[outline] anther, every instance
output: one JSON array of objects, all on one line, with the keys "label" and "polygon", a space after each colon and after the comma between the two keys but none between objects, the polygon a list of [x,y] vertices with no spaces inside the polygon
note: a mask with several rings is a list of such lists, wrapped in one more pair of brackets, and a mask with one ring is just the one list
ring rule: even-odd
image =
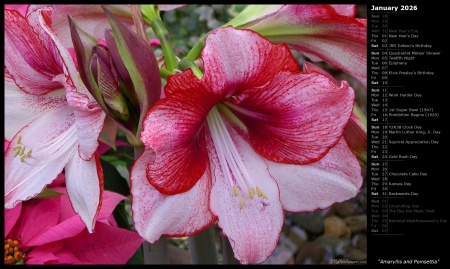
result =
[{"label": "anther", "polygon": [[258,197],[262,197],[262,192],[259,187],[256,187],[256,190]]},{"label": "anther", "polygon": [[27,156],[28,155],[25,154],[21,155],[20,161],[23,162],[24,162],[24,161]]},{"label": "anther", "polygon": [[242,208],[243,210],[244,204],[244,198],[241,198],[239,206],[241,210]]},{"label": "anther", "polygon": [[31,157],[32,149],[30,149],[27,153],[27,157]]},{"label": "anther", "polygon": [[22,136],[20,134],[17,139],[17,144],[21,144],[21,140]]},{"label": "anther", "polygon": [[25,146],[22,145],[20,151],[19,155],[22,155],[20,156],[24,155],[25,150]]},{"label": "anther", "polygon": [[17,145],[19,146],[14,146],[13,149],[14,153],[15,152],[14,156],[15,158],[18,154],[19,156],[19,153],[21,149],[22,146]]},{"label": "anther", "polygon": [[238,190],[236,186],[233,186],[232,188],[233,190],[234,196],[237,197],[238,195]]},{"label": "anther", "polygon": [[254,188],[250,188],[248,191],[250,199],[253,199],[254,198],[254,194],[255,194]]},{"label": "anther", "polygon": [[268,198],[268,197],[265,193],[261,191],[259,187],[256,187],[256,190],[258,197],[263,198],[267,200]]}]

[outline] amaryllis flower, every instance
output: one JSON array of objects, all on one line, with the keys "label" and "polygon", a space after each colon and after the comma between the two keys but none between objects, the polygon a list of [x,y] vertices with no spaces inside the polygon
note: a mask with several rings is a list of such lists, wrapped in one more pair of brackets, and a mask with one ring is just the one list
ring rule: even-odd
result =
[{"label": "amaryllis flower", "polygon": [[[344,134],[343,135],[348,145],[351,150],[357,157],[360,162],[361,166],[365,168],[367,164],[367,127],[366,117],[355,102],[352,115],[347,125],[344,130]],[[327,76],[330,80],[332,82],[338,87],[339,85],[338,81],[334,78],[326,71],[310,63],[305,62],[303,66],[303,71],[308,73],[315,72]]]},{"label": "amaryllis flower", "polygon": [[[105,28],[110,28],[109,20],[105,15],[104,11],[101,5],[86,5],[76,4],[66,5],[60,4],[52,5],[41,4],[37,5],[29,5],[28,13],[32,12],[35,10],[50,7],[52,8],[52,19],[50,24],[56,35],[60,40],[64,47],[68,48],[73,47],[69,23],[67,17],[68,13],[74,21],[76,21],[79,27],[96,38],[99,39],[104,37]],[[134,24],[131,13],[129,4],[124,4],[120,5],[104,5],[117,18],[128,27],[132,28]]]},{"label": "amaryllis flower", "polygon": [[275,45],[254,32],[226,27],[214,31],[206,38],[201,57],[204,63],[205,72],[200,81],[189,68],[180,74],[169,76],[165,88],[166,98],[160,100],[150,109],[144,121],[144,128],[141,137],[146,147],[143,153],[133,165],[131,173],[132,210],[136,229],[143,238],[152,243],[162,236],[183,236],[196,234],[216,221],[230,241],[236,258],[242,263],[262,263],[276,247],[283,223],[283,210],[298,212],[316,210],[355,197],[362,183],[361,167],[341,136],[352,112],[354,93],[345,81],[338,87],[325,76],[315,72],[303,74],[286,44]]},{"label": "amaryllis flower", "polygon": [[5,7],[5,9],[16,10],[23,16],[26,16],[29,5],[23,4],[7,4],[3,7]]},{"label": "amaryllis flower", "polygon": [[259,33],[274,43],[285,43],[291,48],[302,52],[313,61],[322,60],[327,62],[355,77],[366,89],[367,85],[367,72],[366,68],[367,58],[367,28],[366,19],[355,18],[355,5],[291,5],[250,5],[226,25],[231,25],[237,28],[250,29]]},{"label": "amaryllis flower", "polygon": [[21,201],[27,200],[38,194],[64,169],[67,180],[67,188],[73,208],[78,213],[90,232],[93,231],[102,195],[103,185],[103,175],[98,157],[95,153],[98,145],[97,138],[102,128],[105,115],[81,82],[70,55],[57,38],[51,28],[51,8],[43,8],[28,14],[26,18],[16,11],[5,9],[5,139],[11,143],[5,153],[5,179],[4,183],[5,197],[5,208],[11,208]]},{"label": "amaryllis flower", "polygon": [[100,211],[96,223],[96,233],[89,233],[81,219],[72,209],[64,184],[64,175],[60,174],[52,183],[51,190],[63,195],[50,198],[40,199],[33,199],[17,204],[13,209],[5,209],[5,263],[12,264],[22,263],[27,264],[125,264],[144,241],[137,233],[123,228],[119,228],[112,214],[118,203],[127,198],[114,192],[105,191]]}]

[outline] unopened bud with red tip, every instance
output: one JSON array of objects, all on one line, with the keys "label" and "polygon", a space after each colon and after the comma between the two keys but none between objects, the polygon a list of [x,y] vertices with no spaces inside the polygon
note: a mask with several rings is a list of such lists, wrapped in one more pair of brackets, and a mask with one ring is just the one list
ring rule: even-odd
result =
[{"label": "unopened bud with red tip", "polygon": [[92,57],[90,64],[90,70],[101,94],[104,99],[107,108],[115,114],[121,119],[126,121],[129,117],[127,105],[124,97],[122,94],[121,87],[122,83],[112,59],[109,53],[108,48],[100,44],[93,47]]},{"label": "unopened bud with red tip", "polygon": [[100,45],[95,38],[78,27],[69,16],[69,20],[72,38],[81,78],[88,89],[106,113],[128,130],[136,137],[138,141],[143,119],[148,109],[161,97],[161,82],[156,58],[149,44],[130,30],[114,17],[107,9],[103,8],[112,28],[105,31],[105,39],[107,46]]},{"label": "unopened bud with red tip", "polygon": [[106,34],[105,38],[113,60],[123,80],[129,91],[132,102],[136,106],[139,116],[139,120],[136,135],[138,137],[142,127],[142,121],[148,110],[154,103],[160,99],[161,93],[161,81],[159,73],[159,69],[156,58],[148,41],[141,38],[135,33],[130,30],[113,16],[109,10],[103,7],[111,25],[111,34]]}]

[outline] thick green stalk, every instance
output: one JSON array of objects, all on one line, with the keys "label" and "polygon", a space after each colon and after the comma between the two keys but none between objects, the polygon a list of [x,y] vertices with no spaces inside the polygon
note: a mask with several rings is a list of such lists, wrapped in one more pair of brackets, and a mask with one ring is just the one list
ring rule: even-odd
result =
[{"label": "thick green stalk", "polygon": [[204,34],[199,40],[192,48],[188,53],[185,58],[187,58],[193,61],[199,58],[202,51],[205,45],[205,42],[204,42],[207,35],[208,34]]},{"label": "thick green stalk", "polygon": [[156,36],[159,40],[161,44],[161,49],[162,49],[165,61],[166,69],[171,72],[178,67],[178,62],[175,56],[174,51],[170,43],[169,38],[168,32],[165,26],[160,17],[159,12],[155,7],[155,5],[141,5],[141,9],[144,21],[146,21],[152,28]]},{"label": "thick green stalk", "polygon": [[199,68],[195,64],[193,61],[187,58],[184,58],[180,63],[182,70],[185,70],[189,68],[191,69],[198,79],[201,79],[203,76],[203,74]]},{"label": "thick green stalk", "polygon": [[165,79],[170,75],[172,75],[172,73],[166,69],[162,68],[160,68],[159,71],[160,77],[165,78]]},{"label": "thick green stalk", "polygon": [[213,225],[199,233],[195,235],[188,238],[189,244],[189,248],[192,264],[218,264],[217,252],[215,243]]}]

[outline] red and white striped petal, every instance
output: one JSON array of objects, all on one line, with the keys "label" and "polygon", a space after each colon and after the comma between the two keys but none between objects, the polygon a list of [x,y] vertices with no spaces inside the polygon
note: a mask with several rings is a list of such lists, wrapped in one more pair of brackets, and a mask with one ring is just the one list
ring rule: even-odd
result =
[{"label": "red and white striped petal", "polygon": [[29,5],[25,4],[5,4],[4,7],[6,9],[10,9],[18,11],[21,15],[25,17],[26,16]]},{"label": "red and white striped petal", "polygon": [[338,144],[329,151],[327,155],[319,161],[315,163],[307,165],[294,165],[278,163],[267,161],[269,172],[277,181],[284,210],[296,212],[311,211],[318,209],[323,209],[328,207],[335,203],[344,201],[352,198],[358,193],[363,182],[361,172],[361,168],[357,159],[349,149],[344,139],[342,137]]},{"label": "red and white striped petal", "polygon": [[354,42],[350,42],[339,38],[331,37],[327,37],[304,37],[300,41],[293,38],[284,38],[282,42],[287,42],[291,48],[301,51],[307,56],[315,60],[318,54],[320,60],[326,61],[343,70],[351,75],[360,82],[365,89],[367,88],[367,72],[363,67],[367,65],[366,44],[361,45],[361,44]]},{"label": "red and white striped petal", "polygon": [[255,88],[263,85],[270,81],[278,71],[284,70],[299,71],[300,69],[287,46],[283,45],[275,45],[270,42],[255,32],[246,30],[237,31],[231,27],[221,28],[209,34],[205,41],[205,46],[201,55],[205,68],[204,79],[209,91],[228,97],[236,94],[245,89]]},{"label": "red and white striped petal", "polygon": [[164,11],[169,11],[187,6],[187,4],[158,4],[157,6],[159,10]]},{"label": "red and white striped petal", "polygon": [[63,72],[62,67],[58,61],[53,58],[53,52],[54,48],[47,36],[40,36],[33,30],[32,23],[28,21],[16,11],[10,10],[5,10],[5,67],[20,89],[30,94],[41,95],[62,87],[60,84],[53,81],[53,76]]},{"label": "red and white striped petal", "polygon": [[300,164],[307,164],[319,160],[338,142],[351,115],[353,106],[354,92],[344,81],[339,89],[326,77],[316,73],[301,73],[281,72],[262,88],[242,91],[242,96],[237,96],[235,105],[228,105],[231,109],[247,128],[252,146],[259,154],[268,159],[277,162]]},{"label": "red and white striped petal", "polygon": [[55,77],[66,89],[66,96],[68,105],[73,108],[77,130],[79,155],[84,160],[90,160],[92,157],[98,146],[98,138],[103,126],[106,115],[98,104],[98,103],[91,101],[89,97],[88,98],[89,93],[85,94],[79,92],[77,88],[73,85],[71,79],[63,74],[61,74]]},{"label": "red and white striped petal", "polygon": [[207,115],[212,106],[217,103],[220,97],[210,94],[203,89],[197,89],[193,88],[188,90],[178,91],[167,98],[161,100],[152,107],[144,120],[141,138],[144,144],[152,148],[156,154],[154,161],[148,164],[147,171],[147,178],[152,185],[163,194],[175,194],[184,192],[193,187],[196,183],[204,174],[207,163],[207,154],[204,143],[204,136],[202,131]]},{"label": "red and white striped petal", "polygon": [[[29,13],[37,9],[43,9],[41,8],[51,7],[52,11],[52,22],[51,26],[54,30],[65,48],[69,48],[73,47],[67,16],[68,13],[72,18],[81,28],[92,35],[97,39],[103,38],[104,34],[105,28],[110,28],[110,25],[101,5],[30,5],[28,12]],[[105,5],[109,10],[125,24],[130,27],[134,26],[129,5]]]},{"label": "red and white striped petal", "polygon": [[135,162],[131,170],[130,179],[131,183],[132,205],[133,218],[136,231],[146,240],[152,243],[159,240],[160,236],[164,235],[177,237],[196,234],[216,221],[217,218],[212,214],[209,208],[209,196],[211,188],[211,181],[208,169],[197,182],[189,191],[175,195],[164,195],[154,188],[147,180],[146,175],[147,164],[153,162],[154,154],[150,148],[146,148],[143,153]]},{"label": "red and white striped petal", "polygon": [[91,101],[95,101],[79,77],[79,75],[74,61],[68,49],[63,46],[61,38],[60,40],[52,27],[52,8],[47,7],[47,8],[38,9],[28,15],[30,18],[35,17],[38,24],[35,28],[39,29],[47,38],[49,41],[49,47],[53,48],[54,57],[53,58],[60,62],[63,67],[63,72],[60,73],[65,75],[55,74],[54,80],[57,81],[66,88],[66,91],[75,91],[86,96]]},{"label": "red and white striped petal", "polygon": [[331,4],[330,6],[340,15],[344,16],[353,17],[356,15],[356,5],[354,4]]},{"label": "red and white striped petal", "polygon": [[43,95],[34,95],[28,94],[21,90],[5,70],[5,108],[5,139],[10,140],[25,126],[35,119],[56,108],[67,105],[65,97],[64,89],[56,90]]},{"label": "red and white striped petal", "polygon": [[[231,156],[226,156],[225,145],[218,145],[217,141],[213,139],[214,135],[212,131],[207,140],[213,184],[211,195],[211,210],[219,219],[218,225],[222,228],[223,232],[229,239],[236,258],[243,264],[264,262],[274,250],[277,245],[284,218],[277,184],[270,174],[263,158],[254,151],[250,145],[231,128],[227,125],[229,134],[234,144],[228,146],[237,148],[237,153],[233,157],[237,164],[241,161],[240,168],[233,167],[230,161]],[[259,188],[267,198],[260,196],[255,192],[252,199],[246,187]],[[235,178],[243,177],[241,183]],[[234,185],[237,190],[232,190]]]},{"label": "red and white striped petal", "polygon": [[74,125],[74,115],[72,110],[67,106],[62,106],[47,112],[33,121],[22,129],[11,141],[11,143],[5,154],[5,208],[11,208],[20,201],[28,200],[41,192],[46,185],[52,182],[63,169],[77,149],[77,142],[76,129]]},{"label": "red and white striped petal", "polygon": [[103,179],[103,174],[99,158],[97,155],[89,161],[85,161],[80,158],[78,154],[74,154],[68,163],[65,168],[65,172],[67,192],[74,210],[81,218],[90,233],[94,231],[97,216],[99,212],[101,205],[104,184]]},{"label": "red and white striped petal", "polygon": [[328,5],[285,5],[272,15],[261,21],[249,27],[249,29],[256,31],[275,43],[285,43],[291,48],[298,50],[315,59],[317,57],[322,60],[326,61],[350,74],[356,78],[366,87],[367,67],[366,69],[367,55],[367,28],[366,23],[362,23],[363,19],[357,19],[349,17],[349,13],[335,7]]}]

